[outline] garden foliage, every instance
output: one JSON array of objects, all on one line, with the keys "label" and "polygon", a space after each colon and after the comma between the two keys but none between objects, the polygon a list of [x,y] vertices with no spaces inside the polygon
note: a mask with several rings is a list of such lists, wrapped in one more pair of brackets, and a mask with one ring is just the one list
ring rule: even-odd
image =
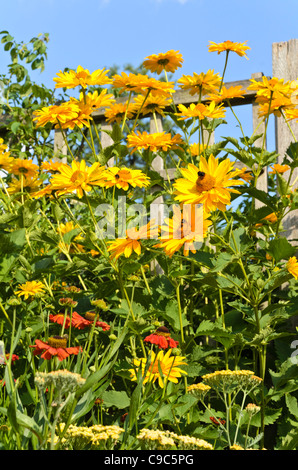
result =
[{"label": "garden foliage", "polygon": [[[17,44],[8,32],[2,31],[2,43],[12,59],[7,74],[2,75],[0,179],[0,332],[0,448],[21,450],[60,449],[297,449],[298,432],[296,332],[298,263],[295,254],[297,241],[288,239],[282,225],[286,216],[298,208],[294,177],[298,159],[298,148],[295,136],[282,162],[277,154],[266,150],[266,133],[247,136],[231,104],[235,97],[241,99],[247,92],[239,87],[226,88],[224,78],[230,54],[238,54],[240,61],[246,59],[247,43],[210,43],[209,50],[225,56],[222,75],[211,70],[170,81],[168,75],[182,67],[183,57],[177,50],[146,57],[139,72],[112,73],[104,68],[91,72],[82,67],[57,73],[52,91],[33,82],[27,68],[44,70],[48,35],[38,36],[26,44]],[[251,81],[250,88],[256,92],[260,116],[267,126],[269,119],[284,119],[290,128],[291,120],[298,119],[297,83],[265,78]],[[224,135],[226,109],[231,109],[242,134],[242,138],[223,137],[213,144],[212,135],[217,128]],[[92,118],[102,108],[112,131],[105,130],[112,144],[103,148],[101,125]],[[174,105],[176,89],[187,90],[194,99],[191,105]],[[62,132],[67,154],[54,150],[53,132]],[[269,193],[257,189],[257,180],[268,167]],[[152,207],[163,197],[164,221],[153,219]],[[162,176],[152,164],[158,156],[165,163]],[[166,120],[167,130],[161,133],[158,124],[160,118]],[[157,128],[148,130],[148,116],[152,116]]]}]

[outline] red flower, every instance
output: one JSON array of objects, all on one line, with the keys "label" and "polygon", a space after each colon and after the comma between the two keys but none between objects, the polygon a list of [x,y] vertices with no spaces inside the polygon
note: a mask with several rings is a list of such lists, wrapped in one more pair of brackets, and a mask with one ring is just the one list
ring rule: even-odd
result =
[{"label": "red flower", "polygon": [[157,329],[154,333],[148,336],[144,339],[144,342],[149,342],[149,343],[158,345],[160,349],[172,348],[176,348],[177,347],[179,343],[171,338],[169,330],[166,327],[162,326]]},{"label": "red flower", "polygon": [[[91,312],[87,312],[85,318],[80,315],[74,311],[71,318],[71,323],[72,327],[79,329],[83,329],[93,324],[95,316],[95,313]],[[60,313],[52,316],[52,313],[49,317],[50,320],[59,324],[63,326],[64,318],[64,314]],[[96,321],[96,326],[101,328],[105,331],[109,330],[110,326],[104,322]],[[65,328],[69,328],[70,324],[70,316],[67,316],[65,322]]]},{"label": "red flower", "polygon": [[[94,323],[95,316],[96,316],[95,312],[87,312],[84,317],[83,317],[76,312],[73,312],[72,323],[74,327],[79,329],[83,329],[90,326]],[[101,327],[103,331],[107,331],[111,328],[110,327],[107,323],[100,321],[96,321],[95,326],[100,327]]]},{"label": "red flower", "polygon": [[35,345],[29,347],[35,347],[33,354],[37,355],[41,354],[42,359],[51,359],[51,357],[56,356],[58,357],[59,361],[61,361],[66,358],[73,354],[75,355],[79,354],[80,346],[74,347],[67,347],[67,338],[58,336],[54,336],[49,338],[47,342],[36,339],[35,341]]},{"label": "red flower", "polygon": [[[49,320],[53,322],[57,323],[63,326],[64,320],[65,315],[62,313],[60,313],[55,315],[51,314],[49,316]],[[65,328],[69,328],[70,324],[70,317],[68,316],[66,316],[65,323]]]},{"label": "red flower", "polygon": [[213,418],[215,417],[210,417],[210,419],[214,424],[219,425],[221,424],[224,425],[226,421],[223,419],[217,418],[219,419]]}]

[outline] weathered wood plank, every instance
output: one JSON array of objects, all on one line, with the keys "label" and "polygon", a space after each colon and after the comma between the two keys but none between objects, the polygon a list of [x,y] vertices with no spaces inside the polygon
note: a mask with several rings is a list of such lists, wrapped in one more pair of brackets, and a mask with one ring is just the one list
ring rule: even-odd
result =
[{"label": "weathered wood plank", "polygon": [[[265,133],[265,124],[264,119],[259,117],[258,112],[259,114],[259,105],[255,100],[252,104],[253,131],[256,131],[256,135]],[[262,173],[259,177],[256,184],[257,189],[268,192],[268,168],[264,168]],[[265,150],[267,142],[261,137],[255,141],[254,146],[263,148],[263,142]],[[261,80],[264,75],[260,72],[252,74],[251,78],[255,80],[259,79]],[[263,203],[257,199],[255,201],[255,206],[257,209],[263,205]]]},{"label": "weathered wood plank", "polygon": [[[231,105],[234,106],[250,104],[255,100],[256,94],[255,90],[247,90],[247,88],[251,83],[249,79],[243,79],[245,80],[240,80],[228,82],[225,83],[226,88],[230,88],[232,86],[237,86],[241,85],[246,91],[244,98],[239,98],[231,99]],[[197,95],[191,95],[188,91],[184,90],[177,89],[173,95],[173,100],[175,105],[182,104],[187,105],[197,102]],[[94,112],[92,116],[95,121],[104,121],[105,117],[105,108],[100,108]],[[117,103],[123,103],[127,101],[127,97],[118,97],[116,100]],[[171,112],[172,110],[171,106],[165,108],[165,112]],[[204,104],[207,100],[207,96],[203,96],[202,101]],[[257,80],[261,80],[261,78],[254,78]]]},{"label": "weathered wood plank", "polygon": [[[272,66],[273,76],[286,81],[291,80],[297,80],[298,74],[298,39],[293,39],[289,41],[285,42],[272,43]],[[279,163],[282,163],[287,149],[294,139],[287,125],[282,118],[275,118],[275,125],[276,150],[279,155]],[[284,228],[286,231],[284,235],[290,240],[295,239],[295,245],[298,245],[298,210],[296,210],[291,212],[284,218],[283,223]],[[296,138],[298,138],[298,123],[292,120],[290,124]],[[298,169],[295,169],[292,179],[292,183],[298,175]],[[288,171],[283,175],[287,179],[288,175]],[[298,187],[297,182],[293,188],[294,190]]]}]

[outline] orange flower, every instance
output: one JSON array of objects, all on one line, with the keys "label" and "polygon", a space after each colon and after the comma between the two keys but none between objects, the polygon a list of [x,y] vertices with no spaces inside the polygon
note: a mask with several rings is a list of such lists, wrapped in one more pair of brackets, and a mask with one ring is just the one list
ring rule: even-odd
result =
[{"label": "orange flower", "polygon": [[81,349],[80,346],[74,347],[67,347],[67,338],[58,336],[54,336],[49,338],[47,342],[36,339],[35,341],[35,345],[29,347],[35,347],[33,354],[38,356],[40,353],[42,358],[48,360],[53,357],[57,357],[60,362],[65,359],[71,355],[77,355]]},{"label": "orange flower", "polygon": [[145,58],[143,63],[144,67],[153,72],[160,74],[163,70],[168,71],[172,73],[176,71],[178,67],[182,66],[183,59],[179,51],[170,50],[165,53],[153,54]]},{"label": "orange flower", "polygon": [[209,50],[209,52],[216,52],[219,54],[222,52],[226,51],[227,52],[232,51],[242,57],[243,55],[246,59],[247,58],[246,54],[246,50],[250,49],[250,47],[246,45],[247,41],[243,42],[244,43],[234,42],[228,40],[221,43],[217,43],[210,41]]},{"label": "orange flower", "polygon": [[274,174],[278,173],[281,174],[291,169],[289,165],[286,165],[274,164],[272,170],[268,172],[270,173],[268,174]]}]

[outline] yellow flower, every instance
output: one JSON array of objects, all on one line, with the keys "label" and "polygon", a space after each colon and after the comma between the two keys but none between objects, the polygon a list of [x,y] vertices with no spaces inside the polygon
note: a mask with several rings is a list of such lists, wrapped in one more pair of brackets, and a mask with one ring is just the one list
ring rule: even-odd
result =
[{"label": "yellow flower", "polygon": [[79,65],[76,71],[72,70],[65,72],[60,71],[57,75],[57,77],[53,79],[56,84],[54,88],[68,88],[66,89],[74,88],[80,86],[85,89],[88,86],[101,86],[107,84],[109,84],[113,81],[106,76],[109,70],[102,69],[97,70],[90,74],[89,70],[84,68]]},{"label": "yellow flower", "polygon": [[134,132],[127,136],[127,144],[128,148],[131,148],[131,153],[137,150],[144,149],[148,149],[153,152],[163,151],[167,151],[171,149],[177,149],[183,142],[180,134],[176,134],[172,137],[170,133],[161,132],[153,133],[142,132],[137,131],[136,133]]},{"label": "yellow flower", "polygon": [[9,171],[12,163],[13,159],[14,158],[10,157],[10,152],[7,150],[8,148],[6,144],[4,144],[4,141],[1,137],[0,140],[0,169],[7,171]]},{"label": "yellow flower", "polygon": [[221,43],[217,43],[210,41],[209,50],[209,52],[218,52],[218,54],[225,51],[232,51],[242,57],[243,56],[247,58],[246,54],[246,50],[250,49],[250,47],[246,45],[247,41],[243,42],[244,43],[234,42],[228,40]]},{"label": "yellow flower", "polygon": [[259,117],[268,116],[266,115],[273,114],[278,117],[282,116],[282,111],[289,110],[294,107],[294,105],[291,98],[281,95],[277,96],[275,94],[273,99],[269,99],[263,96],[256,97],[256,102],[260,103],[258,113]]},{"label": "yellow flower", "polygon": [[250,182],[254,177],[252,171],[245,167],[240,170],[238,177],[242,179],[246,182]]},{"label": "yellow flower", "polygon": [[225,211],[226,205],[230,204],[231,192],[240,193],[236,190],[231,188],[231,186],[244,184],[243,181],[233,179],[238,176],[240,170],[234,170],[233,163],[228,158],[219,163],[212,154],[207,161],[202,155],[200,159],[199,168],[192,164],[189,164],[187,169],[181,169],[182,178],[177,179],[174,185],[176,195],[175,199],[182,203],[189,204],[203,204],[205,212],[209,212],[218,209]]},{"label": "yellow flower", "polygon": [[94,93],[89,93],[84,96],[82,92],[80,94],[80,101],[83,102],[94,110],[104,107],[112,106],[111,105],[116,102],[113,94],[109,93],[107,89],[104,89],[99,92],[97,91],[92,92]]},{"label": "yellow flower", "polygon": [[298,279],[298,262],[296,257],[294,255],[292,258],[291,256],[286,265],[286,267],[289,273],[293,275],[296,280]]},{"label": "yellow flower", "polygon": [[273,174],[277,173],[281,174],[291,169],[289,165],[286,165],[274,164],[272,170],[268,172],[270,173],[268,174]]},{"label": "yellow flower", "polygon": [[246,92],[242,87],[241,85],[237,86],[231,86],[227,89],[224,85],[221,90],[216,93],[212,93],[207,97],[212,101],[213,101],[217,104],[221,102],[228,101],[235,98],[244,98],[244,96]]},{"label": "yellow flower", "polygon": [[146,115],[152,113],[156,113],[160,114],[164,117],[164,108],[170,106],[171,102],[169,99],[162,96],[153,96],[149,95],[144,103],[144,95],[139,95],[134,98],[134,106],[135,112],[139,111],[141,115]]},{"label": "yellow flower", "polygon": [[87,167],[85,160],[79,161],[73,161],[70,166],[66,164],[62,164],[59,168],[59,173],[54,175],[53,176],[50,182],[50,189],[57,191],[57,196],[69,193],[75,191],[79,198],[83,198],[84,192],[90,191],[93,186],[99,186],[99,180],[104,169],[99,163],[94,163],[91,167]]},{"label": "yellow flower", "polygon": [[161,242],[153,247],[162,248],[169,257],[172,257],[174,253],[178,251],[183,247],[183,252],[187,257],[189,250],[194,254],[196,251],[196,242],[203,242],[207,232],[208,228],[212,223],[208,218],[209,214],[205,213],[202,206],[188,205],[188,210],[184,210],[182,215],[179,207],[175,206],[173,208],[173,217],[165,219],[165,223],[161,228],[161,234],[160,238]]},{"label": "yellow flower", "polygon": [[19,290],[14,293],[19,296],[19,297],[24,296],[25,300],[32,296],[33,297],[36,295],[45,293],[44,292],[45,286],[42,282],[38,281],[27,281],[27,282],[21,285],[19,285]]},{"label": "yellow flower", "polygon": [[214,70],[208,70],[207,73],[203,73],[199,74],[193,73],[193,76],[183,75],[177,82],[180,87],[185,90],[188,90],[191,95],[198,94],[202,95],[215,92],[220,85],[221,81],[221,78],[218,73],[214,74]]},{"label": "yellow flower", "polygon": [[9,172],[11,168],[11,165],[14,159],[8,155],[10,154],[8,153],[6,154],[2,153],[4,154],[0,154],[0,169]]},{"label": "yellow flower", "polygon": [[[65,243],[64,241],[59,243],[59,247],[61,251],[63,251],[67,250],[67,252],[73,251],[75,247],[78,251],[83,252],[85,248],[78,242],[82,242],[84,240],[82,234],[79,233],[73,240],[71,244],[71,246]],[[66,234],[77,228],[79,228],[78,225],[75,226],[72,221],[64,223],[60,223],[58,228],[57,231],[62,237]]]},{"label": "yellow flower", "polygon": [[153,54],[145,58],[143,63],[144,67],[151,71],[151,72],[155,72],[159,74],[164,70],[172,73],[176,71],[178,67],[181,67],[183,62],[182,54],[179,53],[179,51],[170,50],[165,53]]},{"label": "yellow flower", "polygon": [[50,160],[49,162],[42,162],[41,169],[46,172],[50,173],[54,173],[58,172],[59,169],[63,162],[57,160],[57,161]]},{"label": "yellow flower", "polygon": [[[187,375],[186,371],[180,368],[181,365],[187,365],[184,361],[185,357],[181,356],[171,356],[172,349],[170,349],[164,354],[163,349],[156,354],[152,350],[148,358],[134,359],[134,365],[137,370],[133,369],[128,370],[131,374],[131,380],[136,381],[137,379],[137,373],[140,368],[144,379],[142,383],[153,382],[153,383],[157,380],[160,387],[164,388],[166,381],[170,381],[174,383],[178,383],[178,379],[184,374]],[[145,375],[145,370],[148,359],[150,363]]]},{"label": "yellow flower", "polygon": [[108,250],[111,254],[111,259],[116,260],[122,255],[123,255],[127,258],[131,256],[133,252],[140,256],[143,245],[137,240],[143,239],[154,238],[158,234],[157,228],[154,224],[149,222],[147,225],[143,226],[137,231],[131,228],[126,230],[126,238],[121,238],[114,240],[116,241],[109,242],[109,246]]},{"label": "yellow flower", "polygon": [[198,156],[204,153],[204,152],[207,148],[207,146],[205,143],[204,145],[202,144],[194,143],[190,145],[190,151],[192,156]]},{"label": "yellow flower", "polygon": [[123,93],[125,91],[132,91],[137,93],[141,92],[142,88],[139,84],[139,80],[142,79],[143,75],[139,74],[135,74],[131,73],[127,74],[126,72],[122,72],[121,74],[117,74],[113,76],[113,87],[115,88],[119,88],[119,93]]},{"label": "yellow flower", "polygon": [[119,123],[123,120],[125,115],[127,119],[131,119],[134,115],[135,109],[135,107],[133,103],[129,103],[125,102],[127,103],[115,103],[110,106],[106,108],[105,113],[106,121],[109,123],[115,122]]},{"label": "yellow flower", "polygon": [[154,79],[156,78],[149,77],[146,75],[142,75],[143,79],[140,79],[140,83],[139,83],[141,87],[140,93],[144,94],[151,93],[152,96],[159,96],[169,98],[175,91],[173,87],[174,83],[172,82],[164,82]]},{"label": "yellow flower", "polygon": [[10,170],[11,173],[15,175],[24,175],[30,178],[30,177],[34,177],[38,171],[38,165],[34,164],[32,159],[30,160],[18,158],[13,160]]},{"label": "yellow flower", "polygon": [[298,121],[298,109],[296,108],[292,109],[285,109],[285,116],[287,121],[294,120]]},{"label": "yellow flower", "polygon": [[42,181],[35,177],[30,177],[24,176],[24,177],[20,179],[14,178],[12,179],[7,188],[8,193],[10,194],[14,194],[24,192],[22,193],[27,193],[34,197],[38,190],[39,191],[41,184],[42,186]]},{"label": "yellow flower", "polygon": [[284,79],[279,79],[275,77],[269,79],[263,75],[262,80],[250,79],[251,84],[246,88],[249,90],[256,90],[258,99],[262,95],[263,99],[267,98],[267,100],[274,99],[274,94],[278,94],[278,96],[282,95],[286,97],[290,97],[293,93],[293,89],[292,82],[288,81],[284,83]]},{"label": "yellow flower", "polygon": [[122,189],[126,191],[131,187],[147,187],[150,183],[148,176],[141,171],[137,169],[133,169],[113,167],[109,167],[103,171],[99,179],[99,184],[101,187],[110,188],[115,186],[119,189]]},{"label": "yellow flower", "polygon": [[184,120],[190,118],[197,118],[202,121],[206,117],[212,119],[221,118],[225,117],[225,110],[222,105],[216,106],[215,102],[211,102],[209,105],[205,105],[202,103],[194,104],[192,102],[188,108],[184,105],[180,104],[178,106],[180,113],[175,113],[178,117],[179,120]]},{"label": "yellow flower", "polygon": [[53,105],[48,107],[44,107],[40,110],[35,111],[33,114],[35,116],[32,121],[36,121],[36,127],[42,127],[49,123],[54,124],[56,128],[59,128],[59,122],[62,126],[66,122],[70,121],[78,116],[79,110],[78,106],[72,102],[67,102],[60,105]]}]

